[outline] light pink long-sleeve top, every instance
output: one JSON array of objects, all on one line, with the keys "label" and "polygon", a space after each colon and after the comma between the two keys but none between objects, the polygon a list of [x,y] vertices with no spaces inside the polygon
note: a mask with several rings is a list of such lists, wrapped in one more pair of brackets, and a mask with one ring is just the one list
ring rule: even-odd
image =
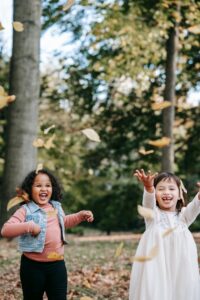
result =
[{"label": "light pink long-sleeve top", "polygon": [[[41,207],[46,212],[47,216],[47,224],[45,242],[44,249],[42,253],[28,252],[24,252],[24,255],[32,260],[45,262],[58,260],[62,260],[64,256],[64,246],[61,237],[61,231],[57,214],[57,212],[50,203],[48,203]],[[35,225],[36,224],[32,221],[25,222],[26,212],[25,208],[21,207],[11,217],[4,225],[2,229],[1,233],[3,237],[16,237],[28,233],[32,233]],[[70,228],[75,226],[82,222],[81,213],[73,213],[75,214],[65,215],[64,220],[65,228]]]}]

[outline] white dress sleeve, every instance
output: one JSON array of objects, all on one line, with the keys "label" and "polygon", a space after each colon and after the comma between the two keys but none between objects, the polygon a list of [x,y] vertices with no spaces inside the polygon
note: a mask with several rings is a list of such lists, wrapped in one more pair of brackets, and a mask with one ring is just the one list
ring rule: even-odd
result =
[{"label": "white dress sleeve", "polygon": [[182,208],[181,215],[181,217],[182,221],[186,223],[188,227],[193,223],[199,214],[200,212],[200,201],[197,194],[195,197],[186,207]]},{"label": "white dress sleeve", "polygon": [[152,193],[147,192],[144,187],[143,197],[143,201],[142,202],[143,206],[147,208],[154,209],[156,206],[155,191]]}]

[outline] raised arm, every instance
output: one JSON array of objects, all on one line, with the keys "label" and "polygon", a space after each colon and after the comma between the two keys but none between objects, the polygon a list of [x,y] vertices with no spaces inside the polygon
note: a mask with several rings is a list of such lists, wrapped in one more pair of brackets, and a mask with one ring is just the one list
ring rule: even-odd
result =
[{"label": "raised arm", "polygon": [[64,223],[66,228],[70,228],[75,226],[84,221],[91,222],[95,219],[94,218],[93,215],[91,211],[83,210],[77,213],[71,214],[64,216]]},{"label": "raised arm", "polygon": [[182,217],[189,227],[192,224],[200,213],[200,182],[198,182],[197,185],[199,187],[199,191],[193,200],[188,204],[186,208],[183,208],[182,213]]}]

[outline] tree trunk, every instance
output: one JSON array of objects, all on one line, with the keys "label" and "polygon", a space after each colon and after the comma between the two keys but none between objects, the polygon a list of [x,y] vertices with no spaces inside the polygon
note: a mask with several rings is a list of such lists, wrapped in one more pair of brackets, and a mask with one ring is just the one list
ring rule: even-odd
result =
[{"label": "tree trunk", "polygon": [[3,187],[1,192],[0,213],[0,228],[7,217],[6,208],[9,198],[14,196],[16,187],[20,184],[29,171],[36,167],[36,158],[37,152],[32,143],[37,134],[38,114],[38,104],[40,84],[39,69],[40,45],[40,37],[41,27],[40,23],[41,15],[41,0],[14,0],[14,21],[21,21],[24,25],[24,32],[19,32],[13,31],[13,45],[10,72],[10,94],[16,95],[16,101],[9,106],[8,109],[6,135],[6,147],[5,164],[3,178]]},{"label": "tree trunk", "polygon": [[178,31],[176,27],[175,27],[170,30],[168,39],[166,47],[167,52],[166,67],[166,79],[164,95],[164,100],[170,101],[172,104],[171,106],[163,110],[163,136],[168,137],[172,140],[169,145],[163,148],[162,159],[162,171],[166,171],[173,172],[174,162],[174,150],[173,131],[173,127],[175,115],[175,95],[176,73],[176,61],[177,55],[178,35]]}]

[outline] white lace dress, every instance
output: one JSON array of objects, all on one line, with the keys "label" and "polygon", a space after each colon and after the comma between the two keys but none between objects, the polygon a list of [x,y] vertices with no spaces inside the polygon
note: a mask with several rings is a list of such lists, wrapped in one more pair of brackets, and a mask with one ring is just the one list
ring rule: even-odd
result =
[{"label": "white lace dress", "polygon": [[[155,197],[154,193],[148,193],[144,190],[143,206],[154,209],[154,219],[150,221],[145,220],[146,225],[146,229],[139,243],[135,256],[148,256],[151,250],[154,246],[158,247],[158,254],[152,259],[145,262],[134,262],[133,264],[130,282],[129,300],[200,300],[200,278],[199,274],[197,250],[195,242],[191,233],[188,228],[200,212],[200,202],[197,195],[179,214],[176,212],[167,212],[159,209],[156,205]],[[171,233],[163,237],[163,233],[167,232],[169,228],[175,228]]]}]

